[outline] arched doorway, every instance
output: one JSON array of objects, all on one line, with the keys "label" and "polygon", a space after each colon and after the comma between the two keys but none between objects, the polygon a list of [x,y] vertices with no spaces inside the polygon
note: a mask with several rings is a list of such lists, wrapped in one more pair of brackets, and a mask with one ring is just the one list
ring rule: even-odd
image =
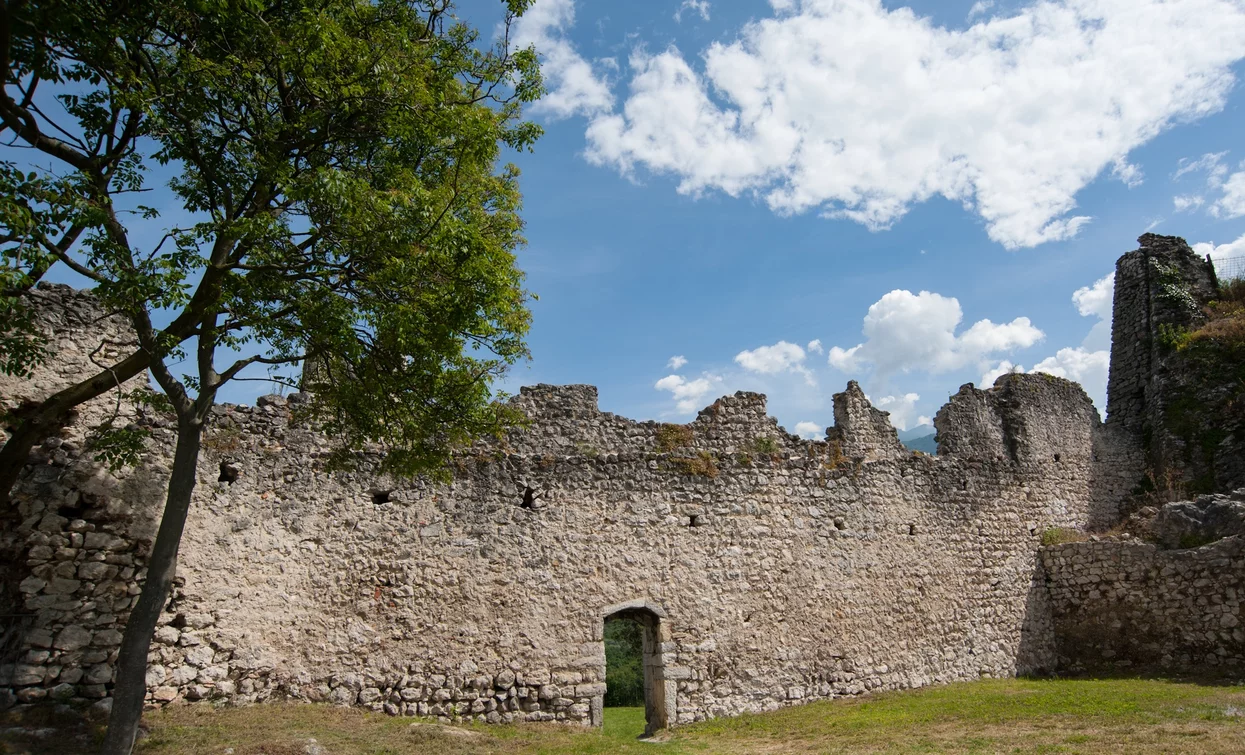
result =
[{"label": "arched doorway", "polygon": [[[643,736],[649,736],[661,729],[665,729],[674,718],[676,690],[675,682],[666,680],[665,667],[662,650],[664,643],[670,642],[669,629],[665,611],[659,606],[644,599],[605,607],[602,613],[601,628],[603,639],[606,623],[620,623],[630,624],[630,630],[611,634],[616,637],[639,636],[643,698],[646,723]],[[610,679],[604,674],[606,681],[608,697]]]}]

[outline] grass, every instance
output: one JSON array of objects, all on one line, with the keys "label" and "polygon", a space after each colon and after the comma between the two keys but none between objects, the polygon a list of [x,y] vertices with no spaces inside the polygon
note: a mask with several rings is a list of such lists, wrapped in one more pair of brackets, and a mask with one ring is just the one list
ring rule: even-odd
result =
[{"label": "grass", "polygon": [[645,724],[642,708],[607,708],[602,731],[551,725],[443,727],[346,708],[289,704],[215,709],[208,706],[180,706],[148,714],[145,721],[152,733],[138,746],[138,755],[219,755],[231,747],[236,755],[301,755],[312,737],[331,755],[471,755],[486,753],[601,753],[659,753],[669,755],[688,753],[931,753],[1236,753],[1245,752],[1245,687],[1134,679],[1080,680],[1009,680],[989,680],[810,704],[772,712],[704,722],[664,733],[654,741],[637,740]]},{"label": "grass", "polygon": [[1057,527],[1052,527],[1045,530],[1041,536],[1041,544],[1044,546],[1050,546],[1068,543],[1081,542],[1088,540],[1088,535],[1082,531],[1073,529]]}]

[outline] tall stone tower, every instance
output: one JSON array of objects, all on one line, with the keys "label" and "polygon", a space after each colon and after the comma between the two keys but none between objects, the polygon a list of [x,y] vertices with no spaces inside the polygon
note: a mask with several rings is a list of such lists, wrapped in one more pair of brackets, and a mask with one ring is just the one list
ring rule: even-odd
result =
[{"label": "tall stone tower", "polygon": [[1212,297],[1218,286],[1211,261],[1199,257],[1181,237],[1144,234],[1139,239],[1140,248],[1124,255],[1117,261],[1113,305],[1112,342],[1107,404],[1107,424],[1143,447],[1150,473],[1161,476],[1177,463],[1179,441],[1166,430],[1165,417],[1174,377],[1168,370],[1167,356],[1160,334],[1167,328],[1186,328],[1196,324],[1202,317],[1201,306]]}]

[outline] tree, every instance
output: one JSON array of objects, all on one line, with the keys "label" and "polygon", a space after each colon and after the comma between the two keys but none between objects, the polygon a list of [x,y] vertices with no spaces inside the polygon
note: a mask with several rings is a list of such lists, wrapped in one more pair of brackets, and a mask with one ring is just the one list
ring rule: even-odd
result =
[{"label": "tree", "polygon": [[[0,457],[0,485],[6,493],[29,449],[73,407],[148,369],[176,416],[177,438],[164,511],[141,592],[121,644],[106,753],[131,751],[144,699],[147,650],[174,576],[177,552],[192,497],[201,436],[220,388],[255,364],[276,368],[312,361],[313,413],[346,449],[377,442],[386,450],[384,466],[395,473],[440,472],[452,448],[480,434],[499,431],[515,418],[489,397],[493,381],[527,353],[523,339],[530,320],[514,253],[522,243],[516,168],[497,165],[503,148],[530,149],[540,129],[520,119],[522,105],[539,97],[541,86],[534,50],[511,51],[507,30],[532,0],[505,0],[505,35],[492,47],[481,46],[478,31],[454,18],[449,0],[165,0],[8,2],[0,20],[0,55],[8,71],[0,111],[4,131],[38,158],[0,163],[4,226],[1,308],[9,313],[0,339],[0,369],[27,372],[43,355],[20,295],[58,264],[90,279],[103,303],[131,321],[140,347],[108,369],[52,397],[22,417]],[[168,189],[192,218],[144,249],[131,240],[134,217],[159,223],[159,211],[136,202],[156,164],[169,173]],[[94,442],[102,458],[123,464],[143,446],[134,430],[104,427]],[[193,374],[176,374],[182,359],[193,365]]]}]

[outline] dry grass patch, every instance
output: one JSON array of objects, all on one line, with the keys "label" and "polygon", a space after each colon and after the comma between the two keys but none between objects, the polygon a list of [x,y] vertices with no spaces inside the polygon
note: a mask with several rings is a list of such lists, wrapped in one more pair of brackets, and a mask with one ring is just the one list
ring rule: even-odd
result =
[{"label": "dry grass patch", "polygon": [[180,706],[148,714],[144,721],[152,733],[137,748],[140,755],[221,755],[230,747],[235,755],[304,755],[311,738],[329,755],[467,755],[527,753],[563,754],[682,753],[1041,753],[1188,753],[1192,755],[1245,752],[1245,687],[1133,679],[1085,680],[983,680],[982,681],[798,706],[767,713],[705,722],[664,734],[659,742],[642,742],[643,710],[636,708],[607,709],[604,731],[552,725],[446,727],[357,710],[317,705],[276,704],[238,708]]}]

